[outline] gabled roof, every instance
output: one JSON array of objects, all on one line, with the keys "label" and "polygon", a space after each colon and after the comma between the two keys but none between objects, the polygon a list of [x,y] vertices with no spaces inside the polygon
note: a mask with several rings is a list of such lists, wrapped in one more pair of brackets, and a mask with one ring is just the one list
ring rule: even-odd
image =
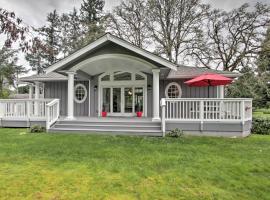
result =
[{"label": "gabled roof", "polygon": [[216,70],[202,67],[192,67],[183,65],[179,65],[176,71],[171,69],[167,77],[168,79],[193,78],[200,75],[204,73],[215,73],[220,74],[227,77],[234,78],[241,76],[241,74],[233,72]]},{"label": "gabled roof", "polygon": [[68,80],[67,76],[64,75],[56,72],[51,72],[47,74],[31,75],[33,76],[24,77],[20,78],[20,81],[22,82],[26,82],[43,81],[57,81],[55,80],[59,81]]},{"label": "gabled roof", "polygon": [[108,33],[103,36],[95,41],[86,46],[82,48],[65,58],[57,62],[46,69],[45,72],[48,73],[52,72],[66,65],[71,62],[77,58],[86,54],[94,49],[95,49],[107,42],[112,42],[129,50],[144,57],[145,57],[150,60],[160,64],[171,69],[175,70],[177,69],[177,65],[163,58],[143,49],[136,46],[109,33]]}]

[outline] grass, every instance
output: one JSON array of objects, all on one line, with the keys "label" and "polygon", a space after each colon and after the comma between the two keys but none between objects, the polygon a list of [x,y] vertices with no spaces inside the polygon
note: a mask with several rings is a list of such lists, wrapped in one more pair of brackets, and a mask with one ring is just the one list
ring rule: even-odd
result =
[{"label": "grass", "polygon": [[270,136],[253,135],[244,139],[215,138],[201,137],[163,138],[108,136],[64,134],[26,134],[26,129],[0,129],[0,199],[51,199],[55,200],[62,199],[121,199],[205,199],[245,199],[270,199]]}]

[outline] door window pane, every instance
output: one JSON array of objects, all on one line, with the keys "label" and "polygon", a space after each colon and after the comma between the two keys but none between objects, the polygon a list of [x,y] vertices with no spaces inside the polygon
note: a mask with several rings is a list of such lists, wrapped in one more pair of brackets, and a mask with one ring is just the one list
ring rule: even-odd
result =
[{"label": "door window pane", "polygon": [[132,88],[124,88],[125,104],[125,108],[124,106],[125,112],[126,113],[132,113],[133,101],[133,93]]},{"label": "door window pane", "polygon": [[138,74],[136,74],[135,78],[136,76],[136,80],[145,80],[145,79],[142,75]]},{"label": "door window pane", "polygon": [[100,81],[109,81],[110,79],[110,75],[106,75],[100,79],[102,80]]},{"label": "door window pane", "polygon": [[121,111],[121,88],[113,88],[113,112],[116,113],[120,113]]},{"label": "door window pane", "polygon": [[143,111],[143,89],[142,87],[138,87],[136,88],[135,89],[135,93],[134,91],[135,99],[135,112]]},{"label": "door window pane", "polygon": [[110,112],[110,96],[111,98],[110,90],[111,92],[110,88],[103,88],[103,104],[102,111],[109,112]]}]

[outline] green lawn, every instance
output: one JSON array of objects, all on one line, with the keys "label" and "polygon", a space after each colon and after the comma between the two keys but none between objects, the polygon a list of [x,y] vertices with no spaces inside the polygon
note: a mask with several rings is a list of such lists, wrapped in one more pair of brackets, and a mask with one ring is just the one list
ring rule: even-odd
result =
[{"label": "green lawn", "polygon": [[70,199],[74,200],[85,199],[177,199],[231,199],[235,200],[260,199],[270,199],[270,136],[264,136],[254,135],[245,139],[240,139],[196,137],[185,137],[177,139],[168,138],[131,137],[63,134],[24,134],[26,129],[0,129],[0,199],[14,200],[19,199]]}]

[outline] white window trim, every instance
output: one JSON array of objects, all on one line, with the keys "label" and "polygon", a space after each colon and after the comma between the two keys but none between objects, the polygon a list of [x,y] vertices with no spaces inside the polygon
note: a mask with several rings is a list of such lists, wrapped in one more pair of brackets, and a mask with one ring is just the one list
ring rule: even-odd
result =
[{"label": "white window trim", "polygon": [[[74,99],[76,103],[84,103],[86,99],[88,94],[86,86],[80,83],[78,85],[77,83],[75,87],[74,88]],[[82,87],[85,93],[85,95],[83,99],[82,100],[78,100],[76,97],[76,90],[78,87]]]},{"label": "white window trim", "polygon": [[180,85],[176,82],[172,82],[168,84],[165,89],[165,94],[166,98],[171,98],[168,96],[168,92],[169,86],[170,88],[173,84],[174,85],[178,88],[179,92],[179,94],[177,98],[181,98],[182,96],[182,90]]}]

